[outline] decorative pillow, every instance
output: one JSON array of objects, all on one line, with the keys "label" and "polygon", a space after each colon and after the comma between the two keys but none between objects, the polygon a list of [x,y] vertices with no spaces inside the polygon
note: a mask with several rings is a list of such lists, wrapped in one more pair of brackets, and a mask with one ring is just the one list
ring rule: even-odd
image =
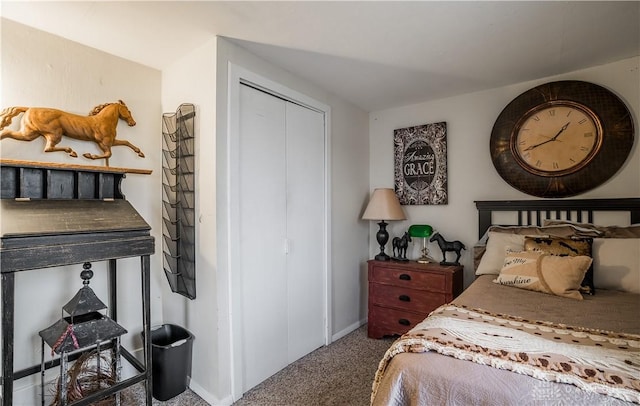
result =
[{"label": "decorative pillow", "polygon": [[[551,255],[566,256],[585,256],[592,257],[592,248],[593,238],[568,238],[546,237],[526,237],[524,243],[524,251],[540,251]],[[593,266],[589,266],[584,278],[581,282],[580,292],[592,295],[595,294],[594,275]]]},{"label": "decorative pillow", "polygon": [[581,281],[592,262],[591,258],[587,256],[559,256],[537,251],[524,251],[522,252],[508,252],[505,259],[504,265],[494,283],[566,297],[579,300],[583,299],[579,291]]},{"label": "decorative pillow", "polygon": [[482,259],[486,251],[486,243],[476,243],[473,247],[472,251],[473,255],[473,265],[475,270],[478,270],[479,267]]},{"label": "decorative pillow", "polygon": [[490,274],[498,274],[503,264],[506,248],[516,251],[523,250],[524,236],[530,235],[539,236],[574,237],[597,237],[602,234],[598,231],[580,227],[570,224],[564,224],[544,227],[532,226],[502,226],[494,225],[489,228],[488,231],[473,248],[475,275]]},{"label": "decorative pillow", "polygon": [[503,265],[507,249],[514,251],[519,251],[523,250],[524,239],[524,235],[495,232],[489,231],[486,249],[476,269],[476,275],[491,274],[498,275]]}]

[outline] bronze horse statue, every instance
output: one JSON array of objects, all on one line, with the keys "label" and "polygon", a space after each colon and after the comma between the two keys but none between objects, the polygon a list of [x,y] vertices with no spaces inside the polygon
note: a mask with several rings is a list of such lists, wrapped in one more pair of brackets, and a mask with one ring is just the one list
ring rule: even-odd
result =
[{"label": "bronze horse statue", "polygon": [[[456,240],[451,242],[445,240],[439,233],[435,233],[430,239],[429,242],[437,241],[439,247],[442,252],[443,258],[441,264],[448,264],[459,265],[459,260],[461,256],[461,250],[466,250],[466,248],[462,242]],[[454,262],[446,262],[446,252],[451,251],[456,252],[456,258]]]},{"label": "bronze horse statue", "polygon": [[[0,139],[11,138],[22,141],[31,141],[41,136],[46,139],[45,152],[64,151],[72,157],[77,157],[77,153],[70,147],[57,146],[65,136],[79,140],[95,142],[103,153],[99,155],[84,152],[83,157],[90,159],[106,159],[108,164],[108,158],[112,156],[111,146],[128,146],[141,157],[145,157],[140,149],[128,141],[116,139],[116,129],[119,119],[126,121],[129,126],[137,125],[124,101],[120,100],[115,103],[107,103],[96,106],[87,116],[82,116],[55,109],[34,107],[9,107],[0,112]],[[11,124],[12,119],[23,112],[20,131],[4,128]]]},{"label": "bronze horse statue", "polygon": [[[393,250],[393,254],[395,259],[403,260],[407,260],[406,256],[406,252],[408,247],[408,243],[411,242],[411,238],[407,231],[405,232],[402,237],[394,237],[392,241]],[[397,249],[397,254],[395,253]]]}]

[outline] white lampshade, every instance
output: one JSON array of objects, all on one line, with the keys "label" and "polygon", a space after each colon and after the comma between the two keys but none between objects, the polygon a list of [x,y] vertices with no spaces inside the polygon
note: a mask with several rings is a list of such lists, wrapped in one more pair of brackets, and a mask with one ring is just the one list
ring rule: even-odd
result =
[{"label": "white lampshade", "polygon": [[376,188],[373,193],[366,209],[362,217],[363,220],[405,220],[406,218],[405,214],[396,195],[394,190],[389,188]]}]

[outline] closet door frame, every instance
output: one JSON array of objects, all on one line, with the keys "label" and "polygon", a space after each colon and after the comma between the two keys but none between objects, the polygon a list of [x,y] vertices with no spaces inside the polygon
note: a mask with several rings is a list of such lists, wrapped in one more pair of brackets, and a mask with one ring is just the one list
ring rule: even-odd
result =
[{"label": "closet door frame", "polygon": [[[322,257],[324,312],[324,344],[329,345],[331,336],[331,271],[330,250],[331,244],[330,213],[331,191],[330,184],[330,107],[312,98],[232,63],[228,64],[228,84],[227,107],[228,121],[227,144],[228,148],[227,165],[227,211],[226,215],[228,222],[227,233],[217,237],[227,239],[227,262],[228,274],[229,314],[231,353],[231,376],[232,396],[235,401],[242,397],[244,385],[243,378],[244,357],[242,348],[243,338],[243,330],[242,287],[240,269],[240,235],[238,226],[240,217],[239,208],[240,190],[237,180],[240,173],[239,143],[240,113],[240,85],[245,84],[283,99],[317,111],[324,115],[324,217],[323,222],[324,226],[323,247],[318,247],[324,251]],[[285,333],[282,339],[286,339]]]}]

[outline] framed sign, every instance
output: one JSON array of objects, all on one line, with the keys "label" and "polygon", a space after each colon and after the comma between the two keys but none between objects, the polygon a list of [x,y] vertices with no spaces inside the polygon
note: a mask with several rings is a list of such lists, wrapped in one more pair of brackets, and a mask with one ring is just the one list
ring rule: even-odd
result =
[{"label": "framed sign", "polygon": [[448,204],[447,179],[447,162],[446,121],[394,130],[395,186],[395,190],[401,204],[406,205],[431,205]]}]

